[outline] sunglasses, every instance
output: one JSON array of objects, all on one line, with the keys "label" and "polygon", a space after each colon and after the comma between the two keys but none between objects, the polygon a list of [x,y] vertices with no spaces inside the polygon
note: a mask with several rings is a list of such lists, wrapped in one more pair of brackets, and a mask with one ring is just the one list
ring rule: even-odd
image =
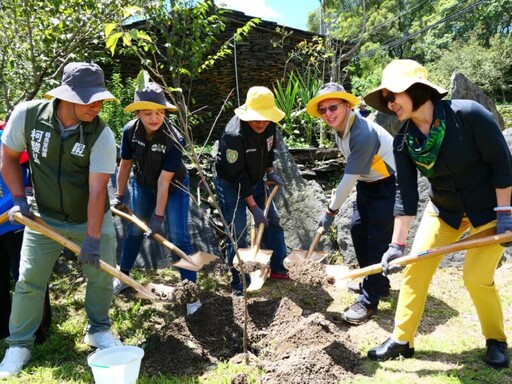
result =
[{"label": "sunglasses", "polygon": [[341,105],[344,103],[336,103],[338,104],[333,104],[327,107],[323,108],[318,108],[317,110],[320,115],[323,115],[327,113],[327,111],[334,112],[338,110],[340,104]]},{"label": "sunglasses", "polygon": [[395,102],[395,100],[396,98],[394,93],[390,91],[388,91],[386,95],[383,95],[383,97],[386,101],[391,103]]}]

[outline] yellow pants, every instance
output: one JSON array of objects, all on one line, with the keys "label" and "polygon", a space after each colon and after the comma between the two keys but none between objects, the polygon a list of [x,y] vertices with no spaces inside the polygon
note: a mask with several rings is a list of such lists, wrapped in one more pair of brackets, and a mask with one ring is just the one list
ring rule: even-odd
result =
[{"label": "yellow pants", "polygon": [[[464,284],[470,295],[476,309],[485,339],[494,339],[500,341],[506,341],[503,313],[500,298],[494,284],[494,273],[505,248],[498,244],[467,250],[465,256],[463,268],[463,278]],[[409,347],[414,347],[414,340],[424,309],[429,286],[436,269],[444,256],[440,256],[411,264],[405,268],[402,285],[399,296],[395,318],[394,339],[404,342],[409,342]],[[469,229],[471,236],[495,225],[495,221],[474,229],[466,216],[464,217],[459,229],[454,229],[439,218],[432,203],[429,203],[426,208],[412,246],[411,254],[415,255],[426,250],[457,241]]]}]

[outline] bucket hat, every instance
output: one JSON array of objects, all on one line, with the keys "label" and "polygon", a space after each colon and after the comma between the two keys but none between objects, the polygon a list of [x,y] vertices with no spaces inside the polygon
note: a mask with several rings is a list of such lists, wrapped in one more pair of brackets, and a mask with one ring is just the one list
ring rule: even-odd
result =
[{"label": "bucket hat", "polygon": [[326,83],[321,86],[316,95],[316,96],[307,103],[306,108],[307,113],[311,116],[318,117],[323,117],[318,111],[318,104],[322,101],[326,99],[334,98],[338,99],[342,99],[348,102],[352,108],[359,104],[359,99],[351,93],[346,92],[343,86],[337,83],[329,82],[331,83]]},{"label": "bucket hat", "polygon": [[153,82],[149,82],[142,90],[136,90],[134,94],[134,102],[125,107],[124,110],[126,112],[130,112],[139,110],[143,110],[166,109],[172,111],[176,111],[177,107],[167,101],[165,97],[164,93],[161,87],[157,84]]},{"label": "bucket hat", "polygon": [[388,103],[382,95],[382,90],[386,89],[394,93],[400,93],[405,91],[414,84],[419,83],[426,85],[436,91],[441,98],[447,95],[447,90],[428,81],[428,71],[416,61],[408,59],[392,60],[383,70],[381,85],[366,95],[364,99],[368,105],[384,113],[394,114],[387,106]]},{"label": "bucket hat", "polygon": [[241,106],[235,109],[235,113],[242,121],[271,121],[275,123],[281,120],[285,115],[285,113],[275,106],[275,101],[273,93],[268,88],[261,86],[255,86],[248,90],[246,102]]},{"label": "bucket hat", "polygon": [[78,104],[86,105],[100,100],[105,101],[117,101],[119,104],[119,100],[108,91],[105,86],[104,75],[103,71],[96,63],[74,62],[66,65],[63,71],[62,84],[58,87],[48,92],[44,96],[47,98],[54,98]]}]

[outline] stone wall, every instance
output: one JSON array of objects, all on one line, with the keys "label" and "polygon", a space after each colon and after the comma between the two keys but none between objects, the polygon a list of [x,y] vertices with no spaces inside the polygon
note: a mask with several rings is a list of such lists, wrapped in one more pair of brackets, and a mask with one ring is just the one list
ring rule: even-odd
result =
[{"label": "stone wall", "polygon": [[[279,25],[273,22],[263,21],[256,26],[252,28],[247,38],[233,46],[233,54],[220,61],[212,69],[207,71],[197,80],[191,86],[193,98],[197,101],[195,106],[188,106],[193,110],[206,106],[199,114],[204,120],[204,124],[193,135],[203,137],[212,127],[216,116],[221,113],[212,133],[212,140],[219,138],[226,124],[233,115],[233,109],[245,102],[246,94],[249,88],[256,85],[263,86],[273,89],[274,85],[288,72],[295,69],[302,70],[302,63],[293,60],[287,63],[291,51],[303,40],[311,41],[315,34],[291,28],[281,27],[290,35],[284,39],[276,29]],[[229,18],[230,22],[219,41],[224,41],[230,38],[236,30],[246,24],[251,18],[239,12],[234,12]],[[229,95],[230,105],[221,112],[221,106]],[[213,50],[217,50],[219,46],[215,46]]]}]

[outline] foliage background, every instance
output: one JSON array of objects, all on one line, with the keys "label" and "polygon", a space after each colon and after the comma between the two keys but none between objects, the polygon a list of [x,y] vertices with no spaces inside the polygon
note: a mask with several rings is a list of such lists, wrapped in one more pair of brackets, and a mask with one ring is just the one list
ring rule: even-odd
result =
[{"label": "foliage background", "polygon": [[[497,102],[508,102],[512,97],[512,2],[505,0],[424,0],[417,1],[405,0],[360,0],[356,1],[344,0],[321,0],[325,16],[324,22],[329,35],[340,40],[353,43],[361,42],[360,50],[351,57],[350,66],[355,93],[362,96],[378,84],[382,68],[393,58],[411,58],[423,64],[430,70],[432,79],[445,87],[449,85],[451,75],[455,69],[459,70]],[[320,26],[319,13],[310,13],[309,24],[310,30],[319,30]],[[362,26],[365,33],[360,33]]]}]

